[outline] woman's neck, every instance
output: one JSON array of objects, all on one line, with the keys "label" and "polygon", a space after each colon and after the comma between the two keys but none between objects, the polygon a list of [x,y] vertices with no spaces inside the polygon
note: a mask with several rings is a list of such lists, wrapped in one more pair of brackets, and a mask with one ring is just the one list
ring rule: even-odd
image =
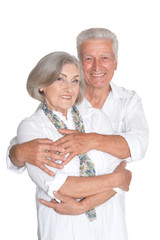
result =
[{"label": "woman's neck", "polygon": [[111,89],[110,85],[109,88],[94,88],[86,87],[85,92],[85,98],[91,103],[92,107],[100,109],[102,109],[105,102],[111,90]]}]

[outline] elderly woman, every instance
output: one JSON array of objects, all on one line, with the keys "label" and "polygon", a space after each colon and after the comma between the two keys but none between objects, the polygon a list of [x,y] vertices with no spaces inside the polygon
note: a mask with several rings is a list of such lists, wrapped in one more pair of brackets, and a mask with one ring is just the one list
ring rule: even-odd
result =
[{"label": "elderly woman", "polygon": [[[117,194],[108,201],[102,204],[98,200],[100,195],[105,193],[109,190],[116,193],[113,189],[114,187],[121,188],[129,187],[125,182],[119,183],[120,172],[117,167],[115,174],[115,180],[114,184],[110,180],[110,173],[119,165],[120,160],[100,151],[93,150],[86,154],[82,154],[76,157],[61,169],[55,169],[48,167],[56,174],[52,177],[48,175],[40,169],[35,166],[26,163],[27,170],[31,178],[37,186],[37,192],[36,196],[37,200],[38,224],[38,239],[45,240],[75,240],[90,239],[94,240],[107,239],[117,239],[117,234],[119,239],[126,239],[125,223],[122,209],[118,203],[123,198],[123,194]],[[100,110],[91,108],[83,108],[83,105],[76,107],[83,99],[84,85],[83,77],[79,63],[75,57],[63,52],[54,52],[42,58],[31,72],[28,78],[27,87],[29,94],[34,98],[42,102],[39,108],[31,117],[27,118],[20,123],[17,134],[18,143],[22,143],[33,139],[42,138],[47,138],[55,141],[63,136],[58,131],[59,128],[67,128],[84,132],[96,132],[106,134],[113,134],[112,129],[106,117]],[[77,199],[77,207],[79,210],[79,215],[74,215],[74,212],[69,215],[61,215],[57,213],[52,209],[47,207],[39,202],[38,199],[43,199],[49,201],[56,198],[56,191]],[[85,202],[90,201],[91,208],[87,210]],[[57,154],[59,154],[60,147],[57,147]],[[129,171],[125,170],[128,178]],[[99,207],[93,208],[98,205]]]}]

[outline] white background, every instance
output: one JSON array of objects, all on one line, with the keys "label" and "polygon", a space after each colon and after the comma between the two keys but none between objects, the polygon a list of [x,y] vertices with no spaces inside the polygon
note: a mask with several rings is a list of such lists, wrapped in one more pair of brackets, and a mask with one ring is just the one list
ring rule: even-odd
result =
[{"label": "white background", "polygon": [[159,192],[160,180],[159,174],[160,162],[159,153],[160,145],[159,141],[160,127],[160,116],[159,112],[160,96],[159,85],[160,77],[159,71],[160,59],[160,24],[159,1],[154,0],[150,1],[144,0],[103,0],[96,1],[92,0],[79,1],[71,0],[66,1],[36,0],[6,0],[0,3],[0,42],[0,101],[1,105],[0,144],[0,240],[7,240],[11,239],[20,240],[37,240],[36,233],[35,186],[26,174],[18,175],[7,170],[5,158],[7,147],[11,138],[16,135],[17,126],[22,119],[32,114],[38,105],[38,102],[29,97],[25,87],[28,74],[40,58],[51,52],[59,50],[64,50],[76,55],[76,47],[75,42],[77,34],[83,30],[92,27],[105,27],[115,32],[119,40],[119,61],[118,68],[113,81],[120,86],[136,90],[142,99],[143,104],[150,131],[149,147],[145,158],[141,161],[134,163],[129,166],[133,173],[133,180],[131,186],[126,198],[126,219],[130,240],[135,240],[152,239],[156,240],[160,239],[160,216],[160,196]]}]

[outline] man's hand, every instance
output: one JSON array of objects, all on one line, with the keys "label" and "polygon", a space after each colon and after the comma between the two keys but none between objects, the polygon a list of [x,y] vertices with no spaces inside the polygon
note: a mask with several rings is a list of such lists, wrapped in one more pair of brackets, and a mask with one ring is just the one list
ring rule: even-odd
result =
[{"label": "man's hand", "polygon": [[66,164],[70,161],[76,156],[80,154],[86,153],[90,150],[92,149],[93,139],[94,139],[93,137],[94,133],[83,133],[78,131],[66,129],[59,129],[58,131],[65,136],[55,141],[55,144],[58,146],[62,146],[60,147],[65,148],[65,154],[66,154],[70,153],[68,157],[64,164]]},{"label": "man's hand", "polygon": [[57,201],[53,199],[49,202],[41,199],[39,199],[40,203],[41,203],[46,206],[53,209],[58,213],[62,215],[77,215],[81,214],[85,212],[85,210],[82,203],[84,201],[77,201],[76,199],[69,197],[63,195],[58,192],[54,192],[55,197],[60,200],[62,201],[59,204]]},{"label": "man's hand", "polygon": [[[36,140],[28,141],[28,142],[13,146],[10,151],[10,157],[13,163],[19,167],[24,166],[25,162],[30,163],[28,164],[34,165],[38,167],[49,175],[53,177],[54,173],[48,169],[45,165],[60,169],[64,167],[64,160],[65,162],[66,158],[64,155],[64,148],[58,146],[54,144],[52,140],[46,139],[34,139]],[[61,160],[62,164],[60,164],[56,163],[57,160]]]},{"label": "man's hand", "polygon": [[126,167],[126,163],[124,160],[114,171],[115,175],[116,173],[118,188],[119,188],[125,191],[128,191],[129,190],[129,186],[132,178],[132,174],[131,171],[130,171],[125,168]]},{"label": "man's hand", "polygon": [[66,129],[59,129],[58,131],[65,136],[56,141],[55,144],[65,148],[66,154],[69,153],[71,154],[67,157],[66,165],[73,157],[77,155],[82,154],[94,149],[100,151],[105,152],[118,158],[123,159],[127,158],[131,156],[129,147],[127,142],[124,138],[124,137],[117,135],[106,135],[95,133],[83,133],[78,131]]}]

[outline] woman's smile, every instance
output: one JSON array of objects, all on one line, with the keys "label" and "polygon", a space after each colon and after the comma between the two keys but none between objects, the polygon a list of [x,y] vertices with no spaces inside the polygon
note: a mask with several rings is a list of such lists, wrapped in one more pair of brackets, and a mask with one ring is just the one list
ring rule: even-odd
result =
[{"label": "woman's smile", "polygon": [[40,89],[40,90],[44,92],[45,101],[48,107],[52,110],[58,111],[62,113],[65,117],[67,116],[67,112],[70,107],[74,105],[78,95],[79,91],[79,82],[80,80],[79,71],[76,65],[72,64],[65,64],[62,69],[61,72],[60,76],[50,85]]}]

